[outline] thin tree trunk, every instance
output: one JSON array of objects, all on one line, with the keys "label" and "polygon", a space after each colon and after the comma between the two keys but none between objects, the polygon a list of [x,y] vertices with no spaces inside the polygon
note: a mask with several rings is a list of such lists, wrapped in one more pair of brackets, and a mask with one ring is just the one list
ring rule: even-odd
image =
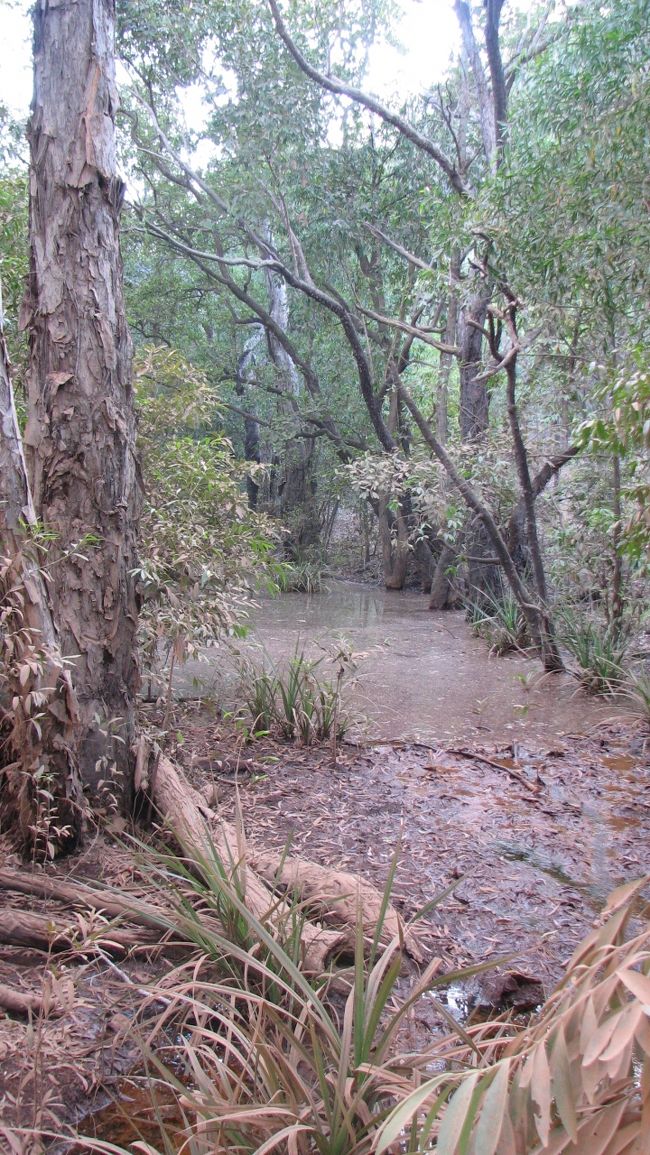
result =
[{"label": "thin tree trunk", "polygon": [[[257,347],[264,338],[264,330],[262,325],[255,325],[252,333],[246,342],[244,350],[237,363],[236,378],[236,391],[238,395],[244,396],[247,387],[255,385],[255,379],[251,376],[249,367],[255,363],[255,352]],[[255,403],[247,399],[247,412],[244,418],[244,460],[259,464],[261,460],[260,437],[260,425],[254,414],[249,411],[255,407]],[[259,494],[259,485],[251,475],[247,475],[246,480],[247,493],[249,508],[253,510],[257,510]]]},{"label": "thin tree trunk", "polygon": [[530,555],[533,576],[538,597],[543,604],[547,601],[546,582],[538,535],[534,493],[528,463],[528,457],[520,427],[516,395],[516,382],[517,378],[516,357],[507,364],[507,401],[508,415],[513,441],[515,461],[520,484],[525,513],[527,542]]},{"label": "thin tree trunk", "polygon": [[411,413],[424,439],[444,468],[469,509],[475,513],[483,524],[515,598],[523,613],[533,638],[537,639],[541,659],[546,670],[550,672],[563,669],[563,665],[545,608],[535,603],[518,574],[503,537],[492,515],[471,485],[462,477],[444,447],[438,441],[405,387],[401,384],[400,391],[403,401]]},{"label": "thin tree trunk", "polygon": [[29,134],[31,150],[30,203],[30,275],[22,325],[29,327],[28,421],[25,437],[36,512],[54,538],[50,553],[56,576],[51,592],[63,653],[73,661],[83,731],[78,755],[84,782],[95,795],[103,783],[129,807],[135,700],[139,682],[136,654],[137,604],[134,573],[137,567],[135,528],[139,506],[131,376],[131,349],[124,310],[117,224],[124,186],[116,176],[114,120],[117,104],[114,70],[114,0],[81,0],[67,5],[38,0],[34,9],[34,96]]},{"label": "thin tree trunk", "polygon": [[[288,537],[285,541],[285,550],[290,558],[299,558],[304,551],[318,545],[320,530],[312,467],[313,463],[314,440],[299,435],[285,439],[283,450],[283,478],[279,488],[280,500],[279,512],[287,527]],[[268,336],[270,357],[277,371],[281,393],[294,402],[291,406],[280,398],[280,409],[286,423],[296,423],[295,402],[300,392],[300,379],[295,365],[286,349],[270,332]],[[286,282],[277,272],[267,271],[267,278],[270,315],[282,332],[289,332],[289,314]]]},{"label": "thin tree trunk", "polygon": [[620,457],[618,453],[613,454],[613,501],[614,525],[612,533],[613,563],[612,595],[611,604],[611,628],[615,637],[619,638],[623,622],[623,559],[621,553],[622,494],[621,489],[621,468]]}]

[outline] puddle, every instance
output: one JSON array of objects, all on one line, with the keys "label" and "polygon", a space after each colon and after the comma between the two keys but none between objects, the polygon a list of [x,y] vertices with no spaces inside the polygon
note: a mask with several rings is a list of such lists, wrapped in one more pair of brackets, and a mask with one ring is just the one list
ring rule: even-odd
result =
[{"label": "puddle", "polygon": [[[351,582],[331,581],[327,590],[317,594],[288,594],[264,600],[251,617],[249,638],[239,648],[249,656],[256,648],[277,663],[287,660],[303,646],[311,657],[321,657],[324,649],[345,642],[360,656],[355,684],[346,693],[354,712],[366,721],[355,728],[356,735],[382,739],[409,739],[435,743],[463,740],[486,741],[552,741],[568,732],[588,733],[613,711],[576,692],[574,680],[563,676],[535,678],[542,673],[538,662],[519,656],[503,658],[490,657],[484,642],[473,636],[462,612],[431,613],[422,594],[363,586]],[[232,665],[224,675],[225,650],[206,652],[210,663],[189,662],[176,674],[176,693],[195,695],[197,678],[223,702],[236,707],[236,676]]]},{"label": "puddle", "polygon": [[144,1075],[137,1080],[132,1076],[120,1081],[110,1101],[103,1107],[87,1116],[78,1126],[78,1133],[90,1142],[67,1144],[64,1149],[66,1155],[85,1155],[92,1147],[93,1140],[106,1141],[122,1147],[126,1151],[144,1150],[179,1151],[187,1149],[186,1121],[173,1088],[156,1080],[149,1083]]}]

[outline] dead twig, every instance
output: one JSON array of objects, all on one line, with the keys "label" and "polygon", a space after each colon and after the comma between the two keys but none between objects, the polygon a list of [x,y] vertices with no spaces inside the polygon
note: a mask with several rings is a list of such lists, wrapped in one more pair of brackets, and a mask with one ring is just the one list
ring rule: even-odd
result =
[{"label": "dead twig", "polygon": [[507,766],[482,754],[480,754],[460,748],[447,748],[446,753],[465,758],[469,760],[481,762],[497,770],[504,772],[531,792],[536,795],[539,793],[539,786],[528,781],[516,768]]}]

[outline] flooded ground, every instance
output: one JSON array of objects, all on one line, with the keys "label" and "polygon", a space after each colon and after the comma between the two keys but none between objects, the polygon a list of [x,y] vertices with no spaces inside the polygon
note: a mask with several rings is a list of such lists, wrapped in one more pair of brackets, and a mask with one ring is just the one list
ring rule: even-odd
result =
[{"label": "flooded ground", "polygon": [[[347,643],[358,657],[356,676],[346,695],[357,718],[353,732],[371,739],[405,739],[441,742],[461,740],[551,740],[569,732],[588,733],[614,710],[576,691],[576,682],[568,676],[543,676],[539,663],[523,656],[491,657],[484,641],[473,636],[462,612],[430,612],[421,593],[390,591],[344,581],[329,581],[327,590],[318,594],[288,594],[264,601],[252,615],[250,637],[239,648],[242,654],[256,653],[278,664],[303,648],[314,658]],[[208,653],[208,666],[191,661],[177,673],[176,688],[179,696],[195,693],[198,681],[232,707],[238,703],[233,662],[220,650]]]}]

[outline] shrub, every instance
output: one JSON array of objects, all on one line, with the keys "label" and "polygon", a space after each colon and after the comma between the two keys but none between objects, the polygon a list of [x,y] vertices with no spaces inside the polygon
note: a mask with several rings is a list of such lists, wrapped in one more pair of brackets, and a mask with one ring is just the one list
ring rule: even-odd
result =
[{"label": "shrub", "polygon": [[577,663],[577,668],[573,673],[583,688],[593,694],[609,694],[625,680],[624,662],[630,646],[630,629],[619,630],[601,624],[592,617],[565,610],[558,616],[560,642],[567,648]]}]

